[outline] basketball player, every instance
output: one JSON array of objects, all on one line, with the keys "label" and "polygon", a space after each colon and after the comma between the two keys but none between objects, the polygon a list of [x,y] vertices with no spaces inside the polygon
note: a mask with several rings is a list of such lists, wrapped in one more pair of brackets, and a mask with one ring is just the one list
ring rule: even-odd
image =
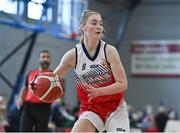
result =
[{"label": "basketball player", "polygon": [[80,29],[82,33],[82,38],[79,44],[78,44],[72,49],[67,52],[63,57],[60,63],[54,71],[55,76],[57,73],[62,79],[69,68],[74,67],[75,75],[75,79],[77,87],[77,91],[80,102],[80,115],[71,132],[93,132],[97,131],[97,130],[101,132],[105,130],[108,132],[129,132],[129,121],[127,112],[126,103],[124,99],[124,92],[127,88],[127,81],[125,72],[119,56],[117,50],[112,46],[108,44],[102,40],[103,30],[103,24],[101,16],[98,12],[88,10],[83,12],[81,17],[80,24]]},{"label": "basketball player", "polygon": [[21,116],[20,127],[20,132],[25,132],[38,131],[45,132],[43,131],[48,131],[48,126],[49,118],[51,111],[50,104],[44,103],[43,103],[36,97],[34,95],[29,87],[31,83],[34,79],[37,74],[44,72],[49,72],[49,66],[51,62],[51,56],[49,51],[45,50],[44,50],[40,52],[39,57],[39,62],[40,64],[39,69],[30,71],[27,76],[25,85],[22,89],[20,94],[20,98],[18,101],[18,106],[22,106],[23,104],[23,111]]}]

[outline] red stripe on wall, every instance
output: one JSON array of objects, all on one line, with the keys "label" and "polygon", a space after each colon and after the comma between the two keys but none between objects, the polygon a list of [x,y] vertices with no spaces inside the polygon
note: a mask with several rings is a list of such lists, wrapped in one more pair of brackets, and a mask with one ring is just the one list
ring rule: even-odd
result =
[{"label": "red stripe on wall", "polygon": [[163,45],[157,44],[150,45],[134,44],[133,46],[132,44],[131,51],[133,53],[176,53],[180,52],[180,45],[174,44]]}]

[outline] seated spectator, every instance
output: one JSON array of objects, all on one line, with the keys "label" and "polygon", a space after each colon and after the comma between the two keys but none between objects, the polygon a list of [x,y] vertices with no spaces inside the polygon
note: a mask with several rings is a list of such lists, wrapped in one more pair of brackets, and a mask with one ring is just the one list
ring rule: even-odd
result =
[{"label": "seated spectator", "polygon": [[164,105],[160,105],[158,109],[158,113],[155,117],[155,121],[160,132],[163,132],[165,128],[168,118],[168,116],[166,111],[166,107]]},{"label": "seated spectator", "polygon": [[176,110],[174,109],[169,109],[168,113],[167,116],[168,114],[168,119],[174,120],[178,120],[178,114]]}]

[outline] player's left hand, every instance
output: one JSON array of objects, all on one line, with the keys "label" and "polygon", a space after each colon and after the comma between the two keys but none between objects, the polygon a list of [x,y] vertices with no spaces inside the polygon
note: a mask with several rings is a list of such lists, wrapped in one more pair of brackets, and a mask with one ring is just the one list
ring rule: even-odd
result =
[{"label": "player's left hand", "polygon": [[92,86],[88,85],[86,85],[86,90],[88,93],[88,99],[89,97],[88,101],[90,101],[95,98],[95,97],[100,96],[100,91],[99,90],[101,89],[98,89]]}]

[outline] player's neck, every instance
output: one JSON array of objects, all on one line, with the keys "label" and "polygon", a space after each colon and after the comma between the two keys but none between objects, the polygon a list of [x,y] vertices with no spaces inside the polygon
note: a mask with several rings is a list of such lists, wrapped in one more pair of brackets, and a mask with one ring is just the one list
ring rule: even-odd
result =
[{"label": "player's neck", "polygon": [[94,39],[84,38],[84,42],[85,46],[89,53],[96,51],[96,49],[99,43],[99,39]]}]

